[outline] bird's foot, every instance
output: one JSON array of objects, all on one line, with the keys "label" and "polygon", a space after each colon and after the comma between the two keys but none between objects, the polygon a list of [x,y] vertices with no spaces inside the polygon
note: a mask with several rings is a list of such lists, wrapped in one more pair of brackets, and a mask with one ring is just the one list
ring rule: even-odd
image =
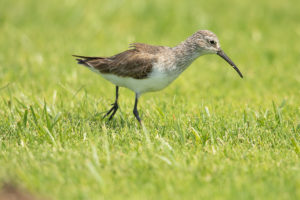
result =
[{"label": "bird's foot", "polygon": [[104,115],[102,119],[103,119],[108,116],[109,116],[109,120],[111,120],[115,114],[119,107],[117,102],[114,103],[110,105],[112,105],[112,108]]},{"label": "bird's foot", "polygon": [[139,114],[137,110],[134,110],[133,113],[135,117],[141,126],[142,126],[142,122],[139,116]]}]

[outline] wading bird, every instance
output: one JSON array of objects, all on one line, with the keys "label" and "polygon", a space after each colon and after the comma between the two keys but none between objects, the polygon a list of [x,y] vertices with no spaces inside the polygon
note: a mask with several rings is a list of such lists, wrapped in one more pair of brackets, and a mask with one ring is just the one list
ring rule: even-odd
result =
[{"label": "wading bird", "polygon": [[180,75],[192,62],[200,56],[207,54],[216,54],[220,56],[230,64],[243,79],[243,75],[233,62],[222,50],[218,39],[215,34],[207,30],[200,30],[195,33],[179,44],[175,47],[157,46],[139,43],[135,43],[130,46],[130,49],[110,57],[91,57],[74,55],[72,56],[77,57],[78,64],[84,65],[91,70],[99,74],[104,78],[116,85],[116,97],[111,109],[103,117],[109,116],[109,120],[112,119],[119,107],[118,104],[118,97],[119,87],[125,87],[135,92],[135,101],[133,113],[137,120],[141,123],[141,120],[137,108],[138,100],[141,94],[161,90],[166,87]]}]

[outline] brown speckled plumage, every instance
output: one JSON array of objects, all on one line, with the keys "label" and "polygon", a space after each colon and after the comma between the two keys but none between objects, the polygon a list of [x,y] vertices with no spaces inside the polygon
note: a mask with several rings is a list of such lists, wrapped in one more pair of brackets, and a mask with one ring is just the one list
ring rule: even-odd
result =
[{"label": "brown speckled plumage", "polygon": [[91,67],[103,74],[112,74],[123,77],[131,77],[137,79],[142,79],[146,78],[151,71],[154,63],[158,61],[159,54],[166,48],[161,46],[155,46],[139,43],[134,43],[130,45],[130,49],[116,55],[109,57],[95,57],[75,56],[84,59],[78,59],[79,64],[83,64],[88,67],[91,68]]}]

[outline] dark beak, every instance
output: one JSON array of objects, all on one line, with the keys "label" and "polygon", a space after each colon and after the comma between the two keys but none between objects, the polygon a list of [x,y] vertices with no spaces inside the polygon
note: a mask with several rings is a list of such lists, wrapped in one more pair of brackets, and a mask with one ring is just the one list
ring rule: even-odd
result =
[{"label": "dark beak", "polygon": [[223,51],[223,50],[220,49],[217,53],[217,54],[229,63],[237,72],[240,76],[242,79],[243,77],[243,76],[239,69],[237,67],[233,62]]}]

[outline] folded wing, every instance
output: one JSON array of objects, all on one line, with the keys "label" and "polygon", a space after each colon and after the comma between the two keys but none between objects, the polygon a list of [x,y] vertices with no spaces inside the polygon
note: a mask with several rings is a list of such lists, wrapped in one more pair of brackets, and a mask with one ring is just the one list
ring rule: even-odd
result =
[{"label": "folded wing", "polygon": [[129,77],[137,79],[142,79],[146,78],[152,70],[154,64],[158,58],[158,54],[163,47],[159,46],[155,46],[137,43],[131,45],[132,49],[130,49],[116,55],[109,57],[90,57],[73,55],[79,59],[77,59],[78,63],[92,69],[93,71],[96,70],[104,74],[112,74],[123,77]]}]

